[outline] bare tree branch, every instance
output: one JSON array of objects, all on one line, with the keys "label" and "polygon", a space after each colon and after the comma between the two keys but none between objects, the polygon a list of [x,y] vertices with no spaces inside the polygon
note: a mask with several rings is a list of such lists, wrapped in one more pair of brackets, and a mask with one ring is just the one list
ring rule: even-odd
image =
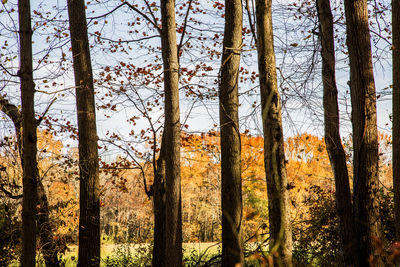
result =
[{"label": "bare tree branch", "polygon": [[187,22],[191,8],[192,4],[192,0],[190,0],[188,6],[185,17],[183,27],[183,29],[179,44],[177,48],[178,57],[179,59],[180,52],[182,48],[186,30]]}]

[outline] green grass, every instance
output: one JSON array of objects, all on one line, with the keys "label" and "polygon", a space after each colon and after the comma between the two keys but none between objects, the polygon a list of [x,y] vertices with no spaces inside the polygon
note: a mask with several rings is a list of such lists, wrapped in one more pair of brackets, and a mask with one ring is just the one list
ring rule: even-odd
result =
[{"label": "green grass", "polygon": [[[195,251],[198,253],[214,254],[218,252],[218,247],[217,243],[213,243],[184,243],[183,246],[185,253],[185,255],[189,255]],[[143,246],[148,246],[151,244],[120,244],[122,245],[106,243],[108,244],[102,244],[101,249],[101,258],[104,259],[107,257],[112,257],[116,250],[120,246],[129,246],[129,247],[134,255],[136,250],[140,245],[143,249]],[[73,267],[77,265],[78,253],[78,245],[69,245],[66,253],[63,257],[66,267]],[[106,266],[103,261],[100,266]]]},{"label": "green grass", "polygon": [[[69,245],[68,248],[67,252],[64,254],[62,259],[65,261],[65,266],[68,267],[72,267],[77,265],[78,257],[78,245]],[[113,254],[113,252],[116,247],[116,245],[112,244],[103,244],[101,247],[101,257],[104,258]]]},{"label": "green grass", "polygon": [[[183,243],[184,255],[187,259],[194,255],[200,255],[200,253],[204,253],[206,257],[210,255],[214,255],[218,253],[220,246],[218,243],[209,242],[209,243]],[[106,243],[101,245],[101,256],[102,260],[101,262],[101,266],[105,266],[104,259],[115,256],[117,249],[123,247],[129,247],[129,248],[134,256],[138,248],[143,252],[144,248],[146,251],[146,246],[150,246],[150,244],[116,244]],[[78,260],[78,245],[68,245],[68,251],[63,255],[62,260],[65,264],[65,267],[76,267]],[[15,261],[8,266],[11,267],[18,267],[20,262]],[[42,258],[37,265],[39,267],[45,266]]]}]

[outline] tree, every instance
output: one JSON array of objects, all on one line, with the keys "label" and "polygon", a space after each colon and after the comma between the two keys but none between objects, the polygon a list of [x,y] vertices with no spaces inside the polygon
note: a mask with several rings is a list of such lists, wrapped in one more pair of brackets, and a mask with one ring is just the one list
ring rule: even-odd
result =
[{"label": "tree", "polygon": [[393,142],[392,146],[393,174],[393,184],[395,212],[396,230],[396,240],[400,242],[400,1],[392,0],[392,32],[393,44],[392,48],[393,72],[393,101],[392,105],[393,111],[393,117],[392,138]]},{"label": "tree", "polygon": [[[59,261],[57,255],[56,245],[53,238],[53,232],[50,221],[49,216],[49,206],[47,198],[42,181],[39,178],[37,173],[37,205],[38,209],[37,220],[37,226],[39,234],[40,239],[40,243],[42,248],[46,266],[59,266]],[[23,150],[22,141],[21,139],[23,134],[21,122],[22,115],[17,106],[12,104],[6,99],[0,96],[0,110],[10,118],[14,125],[16,136],[17,147],[18,153],[21,159],[22,166],[24,165],[24,161],[22,160]],[[37,141],[36,146],[37,148]]]},{"label": "tree", "polygon": [[97,144],[98,138],[96,130],[96,122],[94,92],[93,78],[86,23],[85,4],[84,0],[68,0],[68,10],[70,29],[76,91],[76,100],[78,124],[80,186],[80,205],[79,238],[78,266],[100,266],[100,231],[99,170],[98,149]]},{"label": "tree", "polygon": [[344,0],[347,31],[347,43],[349,55],[350,67],[350,85],[352,109],[353,145],[354,152],[353,163],[353,177],[354,211],[356,236],[358,241],[359,253],[358,257],[360,266],[368,266],[368,260],[373,254],[373,244],[372,237],[380,238],[380,227],[377,203],[377,194],[379,189],[378,172],[378,152],[377,129],[376,104],[376,97],[371,52],[370,35],[368,23],[368,9],[366,0]]},{"label": "tree", "polygon": [[165,204],[166,206],[165,181],[165,138],[163,134],[159,157],[156,164],[156,169],[154,174],[154,178],[153,189],[154,190],[153,197],[154,221],[154,240],[152,264],[154,266],[162,266],[163,262],[166,257],[165,245],[166,239],[166,234],[165,229],[166,219]]},{"label": "tree", "polygon": [[273,254],[277,250],[279,254],[278,260],[282,259],[284,266],[292,266],[292,234],[290,218],[290,209],[288,180],[286,171],[282,125],[282,121],[280,97],[277,84],[276,68],[273,35],[272,18],[272,0],[256,0],[257,39],[258,62],[260,86],[261,104],[262,118],[264,137],[264,163],[266,176],[268,196],[268,203],[270,230],[270,249]]},{"label": "tree", "polygon": [[239,0],[227,0],[225,3],[225,24],[223,44],[223,52],[219,77],[219,107],[220,121],[221,155],[221,180],[222,178],[221,193],[222,223],[222,266],[234,266],[238,264],[243,264],[242,233],[242,192],[241,169],[241,146],[238,116],[238,85],[240,57],[242,46],[242,2]]},{"label": "tree", "polygon": [[40,243],[42,248],[44,260],[47,267],[55,267],[60,266],[58,257],[58,253],[53,233],[52,224],[49,217],[49,205],[46,193],[42,182],[38,180],[38,206],[39,204],[38,211],[38,216],[37,214],[38,221],[37,223],[39,230]]},{"label": "tree", "polygon": [[335,72],[335,52],[333,26],[333,18],[329,0],[317,0],[317,6],[318,16],[320,24],[320,38],[322,49],[321,53],[322,57],[323,104],[324,110],[325,141],[335,180],[336,206],[340,226],[341,250],[343,258],[343,266],[351,266],[356,264],[357,246],[354,234],[354,225],[348,172],[346,160],[346,155],[342,144],[339,130],[340,126],[339,121],[339,113]]},{"label": "tree", "polygon": [[36,131],[37,123],[35,118],[34,103],[34,99],[35,85],[33,79],[32,38],[32,34],[30,8],[30,0],[18,0],[19,24],[20,48],[20,66],[19,75],[21,83],[22,129],[23,127],[22,140],[23,184],[22,231],[22,253],[20,261],[23,267],[35,266],[36,254],[36,220],[37,212],[36,208],[37,198],[37,163],[36,159],[37,151],[37,138]]},{"label": "tree", "polygon": [[[179,67],[176,38],[175,5],[175,0],[168,0],[166,1],[161,1],[161,15],[162,27],[161,32],[162,54],[164,73],[165,116],[164,130],[162,140],[160,158],[158,162],[159,173],[156,173],[157,182],[156,187],[157,192],[155,196],[155,224],[161,223],[165,233],[158,232],[158,224],[156,227],[155,234],[162,234],[164,239],[161,247],[155,247],[153,254],[154,258],[153,263],[154,266],[182,266],[182,227],[181,194],[180,161],[180,121],[179,98],[179,77],[178,75]],[[164,186],[165,192],[162,191]],[[155,236],[155,240],[159,237]]]}]

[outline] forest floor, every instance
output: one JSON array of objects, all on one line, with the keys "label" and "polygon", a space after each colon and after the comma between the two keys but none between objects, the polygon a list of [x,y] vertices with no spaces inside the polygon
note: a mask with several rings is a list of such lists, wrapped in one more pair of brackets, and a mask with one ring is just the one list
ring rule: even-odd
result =
[{"label": "forest floor", "polygon": [[[149,249],[150,244],[146,243],[138,244],[128,244],[130,243],[122,244],[113,244],[107,243],[101,245],[101,256],[102,260],[112,256],[118,251],[125,251],[129,250],[134,255],[137,253],[152,253]],[[185,254],[189,254],[194,251],[198,253],[206,253],[215,254],[220,246],[218,246],[218,243],[212,242],[206,242],[202,243],[183,243]],[[68,267],[76,266],[78,253],[78,245],[68,245],[68,250],[63,258],[65,261],[65,266]],[[102,262],[101,266],[105,266],[103,262]]]}]

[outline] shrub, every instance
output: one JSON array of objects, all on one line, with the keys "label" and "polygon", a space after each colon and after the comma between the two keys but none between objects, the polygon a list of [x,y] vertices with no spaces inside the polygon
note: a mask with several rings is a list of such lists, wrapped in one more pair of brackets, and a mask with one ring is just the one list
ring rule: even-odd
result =
[{"label": "shrub", "polygon": [[293,258],[296,266],[338,266],[340,262],[340,240],[338,224],[338,220],[336,214],[336,206],[333,192],[324,190],[318,186],[311,186],[310,191],[312,197],[303,204],[309,205],[309,217],[298,224],[293,224],[293,239],[294,243]]},{"label": "shrub", "polygon": [[20,222],[16,220],[15,214],[15,210],[8,205],[3,203],[4,204],[0,204],[0,266],[8,266],[12,262],[18,259],[18,255],[20,255],[20,246],[21,226]]},{"label": "shrub", "polygon": [[129,266],[136,267],[140,267],[151,266],[152,254],[152,245],[142,244],[137,245],[133,248],[128,244],[121,244],[123,245],[118,245],[111,256],[107,256],[103,261],[106,267],[115,267],[124,266],[131,267]]}]

